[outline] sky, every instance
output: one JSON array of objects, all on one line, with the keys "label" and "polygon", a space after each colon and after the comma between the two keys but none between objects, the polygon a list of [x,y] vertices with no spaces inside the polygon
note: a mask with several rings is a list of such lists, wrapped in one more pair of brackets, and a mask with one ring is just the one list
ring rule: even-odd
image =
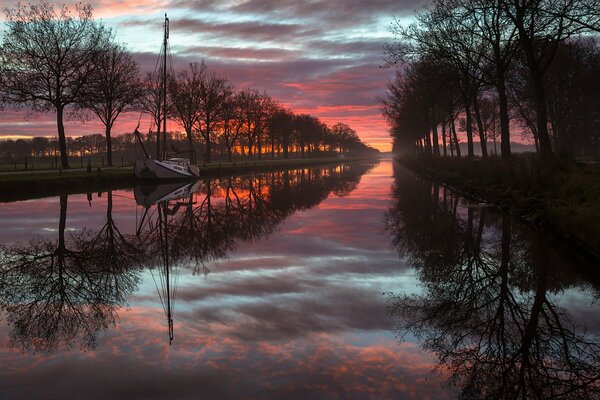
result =
[{"label": "sky", "polygon": [[[382,95],[394,71],[380,68],[383,61],[383,47],[393,39],[388,29],[394,18],[410,20],[410,16],[421,6],[422,0],[295,0],[101,0],[92,3],[96,17],[115,30],[117,41],[125,43],[144,70],[153,70],[162,39],[162,23],[167,12],[170,20],[170,35],[173,63],[176,70],[183,69],[191,62],[204,61],[210,69],[225,76],[238,88],[252,87],[269,94],[297,113],[310,113],[328,124],[343,122],[354,128],[365,142],[385,152],[391,148],[387,125],[381,114],[377,98]],[[0,136],[54,135],[56,131],[54,115],[32,115],[23,111],[6,110],[0,113]],[[84,124],[73,119],[67,122],[67,136],[103,132],[101,125],[93,118]],[[120,133],[133,130],[140,114],[129,113],[118,120],[113,132]],[[2,0],[3,5],[14,6],[18,1]],[[150,129],[150,120],[141,124],[143,129]]]}]

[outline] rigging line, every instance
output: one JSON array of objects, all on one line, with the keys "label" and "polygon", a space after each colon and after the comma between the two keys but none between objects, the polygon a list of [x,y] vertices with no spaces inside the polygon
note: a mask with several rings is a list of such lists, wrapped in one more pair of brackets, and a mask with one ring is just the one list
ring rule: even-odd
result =
[{"label": "rigging line", "polygon": [[[159,295],[159,298],[161,302],[161,305],[164,311],[165,306],[161,292],[161,291],[158,287],[158,285],[154,274],[154,270],[152,269],[150,269],[151,275],[153,279],[156,289]],[[161,285],[162,287],[162,284]]]}]

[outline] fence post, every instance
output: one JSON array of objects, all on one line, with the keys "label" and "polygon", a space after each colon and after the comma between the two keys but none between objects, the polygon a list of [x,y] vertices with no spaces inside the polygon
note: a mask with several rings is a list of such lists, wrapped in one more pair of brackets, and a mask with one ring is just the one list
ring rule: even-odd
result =
[{"label": "fence post", "polygon": [[104,157],[102,157],[101,162],[102,167],[104,167]]},{"label": "fence post", "polygon": [[28,159],[29,158],[25,157],[25,171],[29,170],[28,169]]}]

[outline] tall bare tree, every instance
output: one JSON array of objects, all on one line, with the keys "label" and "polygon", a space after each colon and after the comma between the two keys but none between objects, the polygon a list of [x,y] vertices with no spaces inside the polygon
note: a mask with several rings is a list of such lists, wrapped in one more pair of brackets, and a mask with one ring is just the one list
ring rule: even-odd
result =
[{"label": "tall bare tree", "polygon": [[171,114],[174,120],[183,126],[188,140],[189,149],[193,150],[193,137],[194,127],[200,123],[201,112],[203,103],[202,93],[201,89],[206,67],[204,63],[189,63],[189,70],[185,70],[178,73],[175,79],[171,79],[169,94],[172,105],[172,110]]},{"label": "tall bare tree", "polygon": [[[142,83],[142,96],[140,97],[139,104],[141,111],[149,115],[152,119],[154,126],[156,126],[156,158],[159,159],[161,155],[160,134],[161,126],[165,113],[163,102],[163,89],[160,83],[160,77],[156,74],[148,73]],[[169,103],[167,104],[167,109],[170,110]]]},{"label": "tall bare tree", "polygon": [[247,145],[249,158],[252,159],[253,147],[256,139],[254,127],[254,116],[260,95],[257,90],[249,89],[243,89],[237,94],[240,111],[240,118],[243,122],[243,132],[245,144]]},{"label": "tall bare tree", "polygon": [[93,20],[91,4],[79,4],[75,6],[75,17],[71,9],[64,6],[58,8],[46,1],[37,4],[19,5],[5,10],[6,18],[6,27],[0,55],[3,66],[3,77],[0,83],[5,98],[12,103],[26,105],[37,111],[55,111],[61,156],[62,168],[69,168],[66,136],[63,119],[65,108],[75,105],[82,101],[86,86],[90,83],[90,78],[98,68],[98,58],[101,50],[105,49],[110,41],[111,33],[101,24]]},{"label": "tall bare tree", "polygon": [[101,51],[97,60],[99,67],[91,79],[91,84],[86,86],[82,106],[92,111],[101,120],[105,127],[107,162],[108,166],[113,166],[112,157],[112,145],[111,130],[117,118],[125,111],[133,107],[142,94],[141,86],[138,80],[138,65],[122,45],[113,44]]},{"label": "tall bare tree", "polygon": [[244,125],[244,121],[241,117],[239,96],[238,94],[230,93],[224,100],[221,118],[221,135],[220,133],[221,142],[225,144],[227,151],[228,161],[232,162],[232,156],[233,148],[238,141]]},{"label": "tall bare tree", "polygon": [[[535,108],[537,138],[539,142],[540,154],[544,157],[551,157],[553,153],[548,127],[548,108],[544,77],[553,60],[559,45],[566,40],[578,34],[600,30],[600,22],[597,11],[600,6],[599,0],[543,0],[533,1],[511,0],[502,0],[504,12],[517,29],[520,46],[531,83]],[[597,10],[591,13],[593,9]]]},{"label": "tall bare tree", "polygon": [[226,79],[214,73],[207,73],[202,76],[199,88],[198,88],[201,104],[198,120],[196,125],[198,130],[202,135],[206,145],[205,162],[211,162],[211,145],[215,132],[215,128],[220,121],[221,115],[223,111],[223,106],[226,98],[230,96],[233,89]]}]

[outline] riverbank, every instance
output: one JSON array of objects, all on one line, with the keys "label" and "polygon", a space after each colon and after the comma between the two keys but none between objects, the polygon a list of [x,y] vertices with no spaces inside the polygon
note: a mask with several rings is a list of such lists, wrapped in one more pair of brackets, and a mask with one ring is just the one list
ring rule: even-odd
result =
[{"label": "riverbank", "polygon": [[416,171],[449,186],[459,192],[478,201],[491,204],[501,209],[520,216],[525,220],[538,227],[543,227],[568,242],[586,250],[600,260],[600,164],[558,164],[549,169],[538,158],[529,156],[516,156],[512,160],[490,159],[489,160],[402,158],[399,162]]},{"label": "riverbank", "polygon": [[[94,168],[90,174],[83,168],[60,171],[53,170],[24,172],[10,172],[0,173],[0,202],[14,201],[63,194],[104,191],[110,189],[131,187],[137,182],[133,174],[132,167]],[[349,162],[373,160],[378,159],[373,157],[351,157],[347,158],[324,158],[302,159],[242,161],[230,162],[216,162],[199,165],[201,178],[218,177],[227,174],[234,174],[238,175],[257,172],[278,170],[292,168],[333,165]]]}]

